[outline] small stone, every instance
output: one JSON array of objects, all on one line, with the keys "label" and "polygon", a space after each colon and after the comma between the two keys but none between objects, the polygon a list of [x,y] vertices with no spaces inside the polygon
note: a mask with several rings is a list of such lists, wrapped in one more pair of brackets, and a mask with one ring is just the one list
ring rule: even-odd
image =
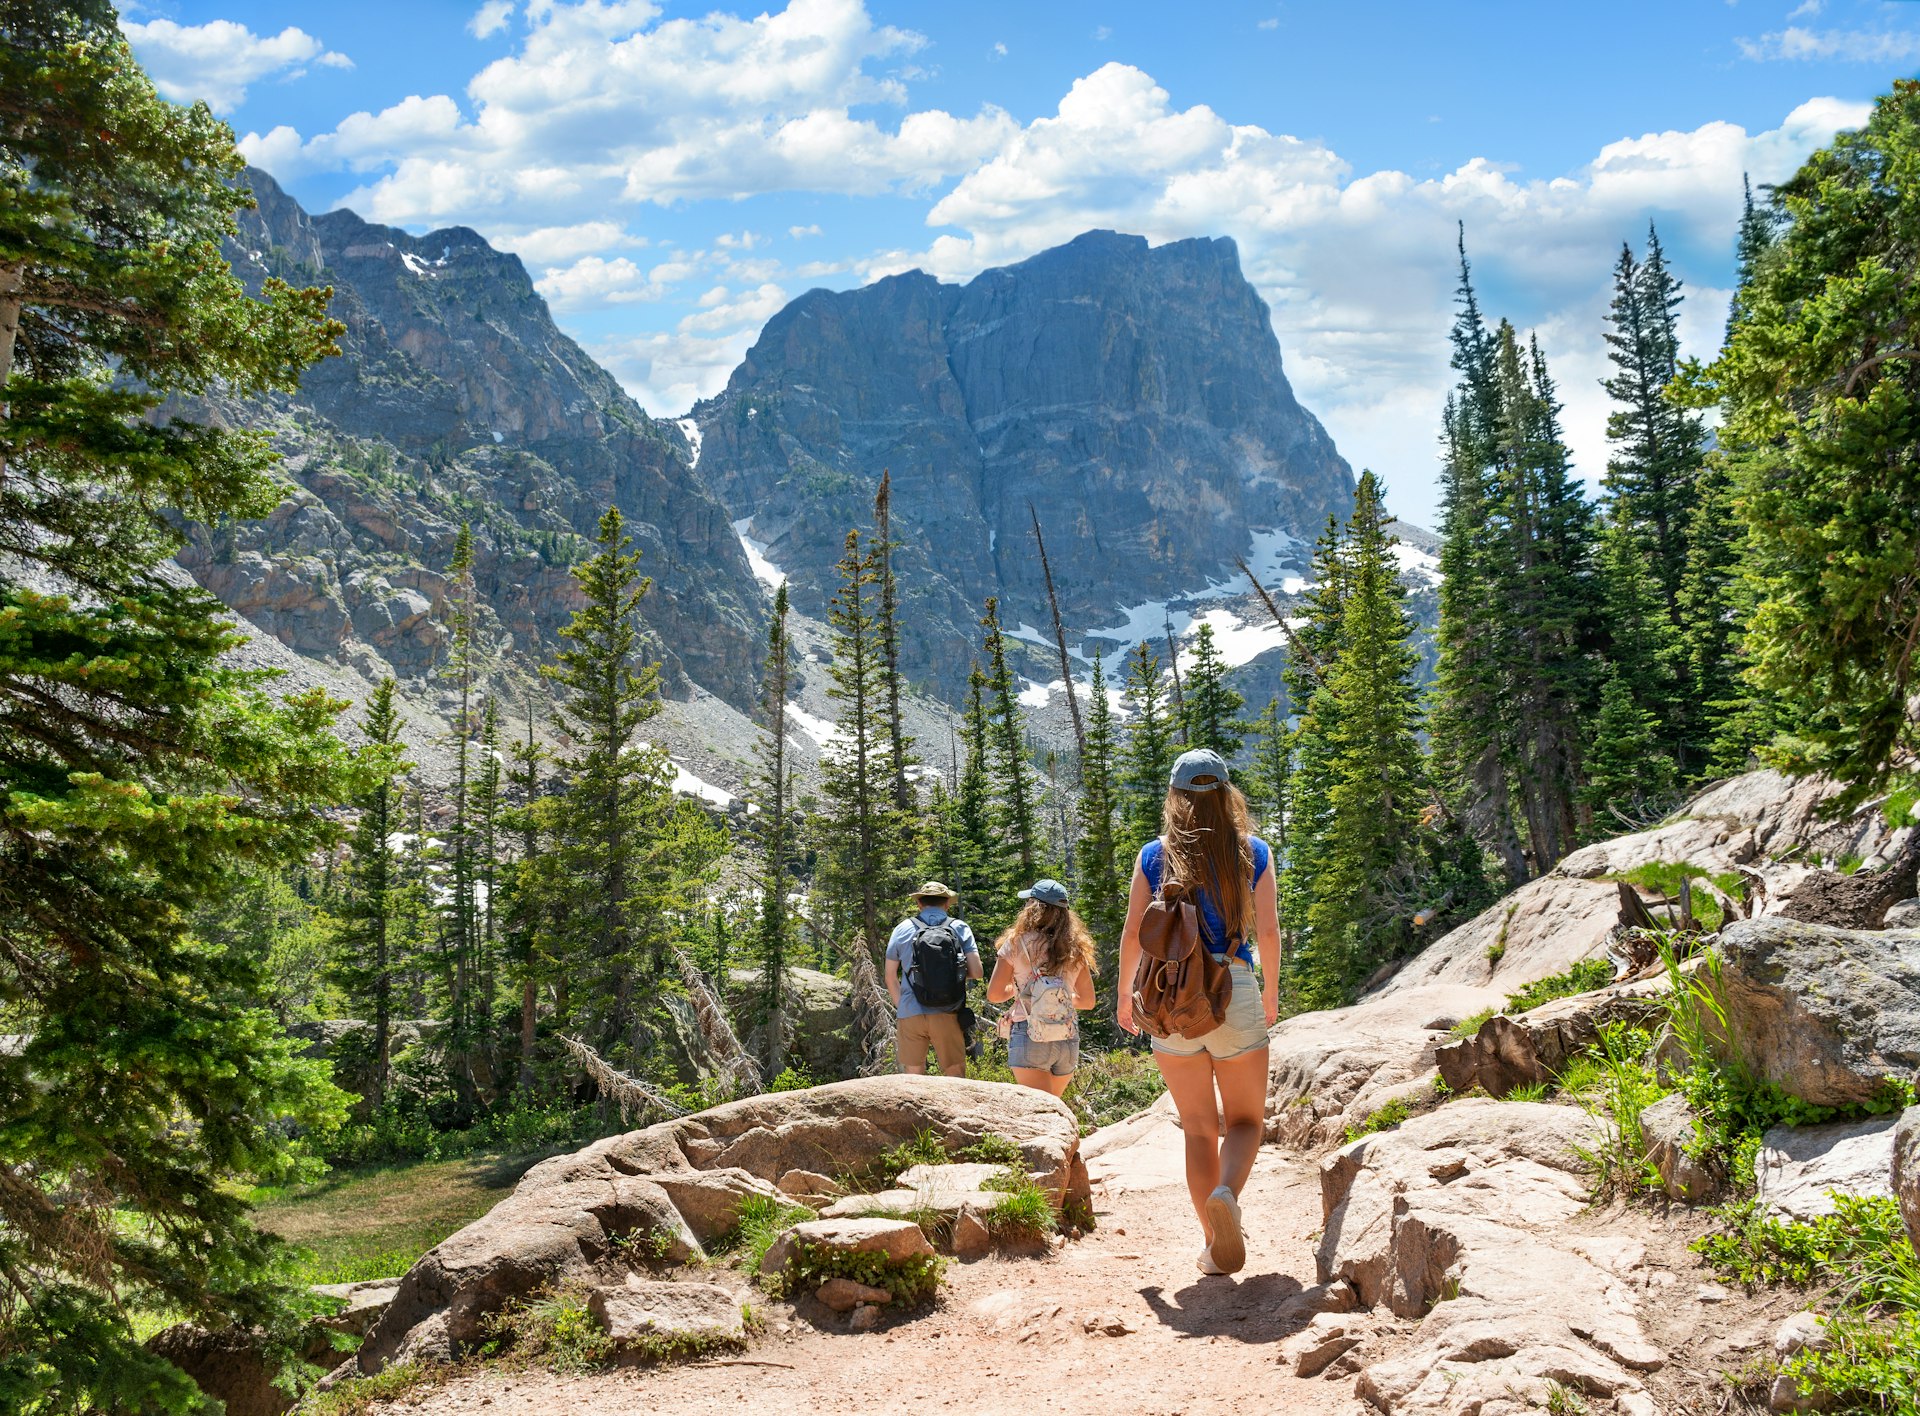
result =
[{"label": "small stone", "polygon": [[792,1233],[796,1243],[851,1252],[879,1252],[895,1263],[932,1254],[933,1250],[920,1226],[912,1221],[881,1218],[841,1218],[810,1221],[796,1226]]},{"label": "small stone", "polygon": [[1825,1409],[1829,1402],[1828,1398],[1817,1396],[1803,1397],[1799,1392],[1796,1380],[1790,1375],[1782,1373],[1775,1378],[1769,1393],[1769,1409],[1774,1412],[1791,1413],[1809,1412]]},{"label": "small stone", "polygon": [[976,1210],[966,1206],[957,1216],[952,1233],[952,1247],[954,1256],[964,1261],[970,1261],[986,1256],[992,1249],[991,1232]]},{"label": "small stone", "polygon": [[1624,1416],[1659,1416],[1658,1410],[1651,1396],[1644,1392],[1620,1392],[1614,1397],[1616,1410]]},{"label": "small stone", "polygon": [[1715,1284],[1700,1284],[1697,1290],[1697,1300],[1703,1303],[1715,1304],[1729,1301],[1733,1295],[1729,1290],[1722,1286]]},{"label": "small stone", "polygon": [[1780,1324],[1773,1336],[1773,1349],[1778,1358],[1784,1361],[1806,1348],[1824,1352],[1829,1345],[1829,1338],[1817,1315],[1804,1310],[1791,1315]]},{"label": "small stone", "polygon": [[889,1302],[891,1296],[888,1290],[867,1285],[845,1277],[833,1277],[819,1287],[815,1295],[824,1305],[836,1312],[846,1312],[862,1305],[879,1305]]},{"label": "small stone", "polygon": [[791,1169],[781,1174],[775,1185],[782,1193],[799,1200],[825,1200],[840,1197],[844,1192],[844,1187],[828,1176],[812,1171],[801,1169]]},{"label": "small stone", "polygon": [[1357,1296],[1352,1286],[1342,1279],[1303,1290],[1298,1298],[1314,1312],[1343,1313],[1352,1311],[1358,1304]]},{"label": "small stone", "polygon": [[871,1304],[863,1304],[854,1310],[849,1321],[849,1331],[856,1332],[872,1331],[878,1327],[881,1317],[881,1309]]},{"label": "small stone", "polygon": [[760,1263],[760,1272],[764,1274],[778,1273],[784,1269],[792,1256],[794,1245],[794,1236],[792,1231],[787,1231],[778,1236],[765,1252]]}]

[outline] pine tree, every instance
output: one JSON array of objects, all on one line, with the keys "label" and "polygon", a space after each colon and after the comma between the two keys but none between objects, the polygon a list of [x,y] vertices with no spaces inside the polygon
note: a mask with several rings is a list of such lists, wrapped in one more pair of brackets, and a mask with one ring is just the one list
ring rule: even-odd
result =
[{"label": "pine tree", "polygon": [[500,944],[497,907],[499,886],[504,774],[498,704],[491,694],[484,696],[480,715],[479,754],[471,798],[471,832],[475,896],[474,939],[476,984],[472,1014],[475,1037],[487,1060],[490,1074],[499,1071],[495,1065],[496,1040],[494,1031]]},{"label": "pine tree", "polygon": [[891,494],[890,472],[884,472],[875,500],[876,535],[870,552],[874,560],[878,594],[877,620],[880,656],[883,667],[887,714],[888,771],[891,781],[893,807],[903,818],[913,810],[914,801],[909,775],[912,742],[905,732],[901,706],[903,681],[900,669],[900,639],[897,619],[896,584],[892,558],[895,544],[891,536],[890,508]]},{"label": "pine tree", "polygon": [[513,744],[507,782],[514,798],[511,808],[503,814],[503,826],[517,837],[517,855],[503,876],[504,952],[510,978],[517,981],[519,991],[517,1085],[522,1092],[531,1092],[536,1082],[534,1069],[537,1041],[537,1007],[539,987],[550,971],[551,960],[546,952],[544,901],[555,892],[545,884],[542,842],[548,811],[543,809],[540,771],[545,754],[535,736],[535,707],[528,697],[524,734]]},{"label": "pine tree", "polygon": [[454,777],[450,792],[453,817],[445,849],[450,859],[450,885],[443,907],[443,956],[449,1004],[449,1060],[453,1081],[465,1104],[475,1098],[474,1053],[478,1041],[473,1013],[477,954],[476,865],[471,816],[471,749],[474,732],[472,701],[477,655],[477,591],[473,575],[473,544],[470,525],[461,524],[447,574],[449,585],[447,600],[449,652],[444,672],[453,681],[457,705],[452,726]]},{"label": "pine tree", "polygon": [[1039,858],[1039,831],[1036,804],[1037,789],[1028,761],[1024,721],[1005,650],[1005,638],[998,618],[997,597],[989,597],[981,624],[986,631],[984,647],[987,659],[987,701],[996,792],[1008,847],[1019,862],[1020,874],[1030,882],[1035,876]]},{"label": "pine tree", "polygon": [[858,530],[848,531],[843,558],[835,567],[841,585],[830,602],[828,618],[833,656],[828,694],[839,706],[836,738],[824,755],[821,780],[826,809],[818,822],[822,886],[832,924],[840,930],[857,929],[870,950],[881,945],[881,901],[893,899],[898,856],[897,814],[891,811],[885,665],[879,640],[877,574],[874,558],[863,549]]},{"label": "pine tree", "polygon": [[1280,699],[1275,695],[1252,725],[1253,744],[1252,759],[1243,775],[1246,795],[1269,840],[1284,852],[1286,833],[1286,819],[1293,766],[1292,732],[1280,711]]},{"label": "pine tree", "polygon": [[753,949],[760,974],[761,1008],[765,1021],[765,1075],[776,1076],[784,1069],[782,1014],[792,932],[787,910],[791,857],[791,776],[787,756],[787,705],[792,647],[788,632],[789,600],[784,581],[775,592],[762,677],[762,708],[766,733],[759,747],[756,835],[760,858],[760,906],[754,928]]},{"label": "pine tree", "polygon": [[1774,761],[1792,770],[1825,771],[1844,785],[1831,808],[1845,811],[1890,788],[1910,800],[1920,731],[1912,707],[1920,673],[1914,626],[1920,623],[1920,479],[1914,475],[1914,448],[1920,444],[1920,366],[1910,334],[1920,320],[1920,290],[1911,281],[1910,234],[1920,222],[1920,192],[1908,177],[1920,152],[1920,82],[1901,78],[1860,127],[1841,133],[1774,191],[1775,206],[1791,219],[1756,264],[1729,343],[1707,375],[1725,413],[1720,434],[1747,538],[1741,573],[1756,601],[1741,640],[1749,677],[1793,724],[1792,738],[1773,745]]},{"label": "pine tree", "polygon": [[582,602],[560,634],[567,644],[542,672],[560,690],[553,721],[568,749],[557,758],[562,787],[554,808],[552,891],[547,913],[557,924],[557,964],[569,981],[574,1025],[589,1031],[588,1041],[605,1052],[630,1029],[640,1013],[642,988],[663,972],[664,948],[656,918],[668,902],[654,854],[672,806],[665,755],[639,740],[640,727],[660,711],[657,664],[641,662],[637,609],[652,583],[641,575],[618,509],[610,508],[599,521],[595,554],[571,568]]},{"label": "pine tree", "polygon": [[1129,657],[1124,696],[1129,722],[1122,754],[1120,813],[1124,828],[1124,844],[1133,850],[1158,837],[1174,752],[1172,726],[1163,692],[1160,660],[1143,640]]},{"label": "pine tree", "polygon": [[1113,772],[1118,743],[1101,660],[1094,658],[1080,805],[1081,839],[1075,859],[1078,908],[1101,948],[1102,979],[1114,979],[1119,936],[1126,912],[1128,881],[1122,874],[1116,830],[1117,800]]},{"label": "pine tree", "polygon": [[978,934],[989,934],[988,923],[999,919],[1013,878],[996,815],[990,759],[992,734],[987,705],[987,681],[977,661],[971,665],[963,723],[965,758],[955,799],[958,869],[948,884],[960,894],[962,908]]},{"label": "pine tree", "polygon": [[1298,970],[1310,1001],[1343,1002],[1349,987],[1379,964],[1406,951],[1411,941],[1411,910],[1406,908],[1413,846],[1426,796],[1418,736],[1421,716],[1412,679],[1417,661],[1411,642],[1414,626],[1407,612],[1378,479],[1366,472],[1360,479],[1343,546],[1345,592],[1341,604],[1340,653],[1327,668],[1320,694],[1339,705],[1327,744],[1328,776],[1323,852],[1308,914],[1311,946],[1301,956]]},{"label": "pine tree", "polygon": [[1582,793],[1594,812],[1594,836],[1605,837],[1636,826],[1638,814],[1650,805],[1663,804],[1674,782],[1672,761],[1660,750],[1654,715],[1639,705],[1627,681],[1615,671],[1605,680],[1588,750],[1587,781]]},{"label": "pine tree", "polygon": [[366,742],[363,758],[369,771],[366,787],[353,803],[360,814],[351,839],[345,898],[340,909],[343,923],[330,973],[353,1009],[373,1025],[372,1094],[367,1100],[378,1110],[388,1095],[395,982],[402,970],[400,930],[394,927],[400,887],[399,850],[396,840],[404,826],[402,780],[413,764],[405,760],[394,696],[395,682],[390,676],[376,686],[362,724]]},{"label": "pine tree", "polygon": [[[1657,583],[1634,530],[1620,520],[1617,504],[1601,535],[1599,556],[1604,618],[1607,627],[1606,682],[1622,693],[1635,714],[1597,714],[1588,745],[1605,751],[1618,762],[1623,745],[1605,746],[1603,734],[1618,726],[1630,729],[1636,750],[1644,750],[1662,759],[1660,765],[1647,764],[1655,779],[1669,789],[1675,780],[1674,740],[1679,733],[1674,664],[1680,649]],[[1596,838],[1616,834],[1620,818],[1609,814],[1595,820],[1590,831]],[[1595,796],[1590,790],[1585,798],[1596,805],[1618,799],[1616,795]],[[1637,799],[1645,803],[1657,799],[1651,790]],[[1652,735],[1642,740],[1642,718]]]},{"label": "pine tree", "polygon": [[1726,341],[1731,342],[1735,328],[1747,311],[1751,290],[1758,277],[1761,264],[1774,244],[1779,232],[1780,221],[1773,205],[1765,201],[1756,203],[1750,177],[1743,173],[1743,211],[1737,234],[1735,291],[1730,307]]},{"label": "pine tree", "polygon": [[8,1031],[31,1039],[0,1066],[7,1122],[0,1140],[0,1409],[197,1411],[202,1399],[188,1377],[134,1340],[129,1309],[170,1310],[215,1330],[235,1321],[292,1350],[296,1294],[268,1278],[279,1244],[251,1227],[245,1193],[294,1174],[288,1130],[341,1115],[344,1100],[257,1004],[269,991],[256,957],[192,940],[188,922],[253,876],[284,872],[336,838],[328,810],[357,788],[331,726],[342,706],[313,691],[275,700],[228,656],[244,640],[215,601],[164,572],[184,522],[264,517],[282,498],[266,436],[187,414],[194,398],[293,389],[303,368],[334,351],[325,290],[297,291],[271,280],[250,300],[219,252],[247,198],[231,131],[202,105],[182,109],[159,100],[102,2],[7,5],[0,20],[0,520],[0,900],[5,900],[0,982]]},{"label": "pine tree", "polygon": [[1211,624],[1202,621],[1198,629],[1184,687],[1182,724],[1187,748],[1208,748],[1230,760],[1239,754],[1245,735],[1245,725],[1237,718],[1245,698],[1226,683],[1228,668],[1220,656]]},{"label": "pine tree", "polygon": [[1686,719],[1686,761],[1694,766],[1696,776],[1728,775],[1746,770],[1752,750],[1770,740],[1778,728],[1767,697],[1742,675],[1742,627],[1748,622],[1752,607],[1749,588],[1738,572],[1747,550],[1744,526],[1738,513],[1726,455],[1715,454],[1703,469],[1688,542],[1689,560],[1680,595],[1681,625],[1675,649],[1692,699]]}]

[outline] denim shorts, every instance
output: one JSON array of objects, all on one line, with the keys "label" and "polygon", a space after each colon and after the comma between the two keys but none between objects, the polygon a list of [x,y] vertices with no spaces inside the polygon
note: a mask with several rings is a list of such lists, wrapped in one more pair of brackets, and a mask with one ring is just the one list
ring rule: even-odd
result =
[{"label": "denim shorts", "polygon": [[1058,1041],[1034,1041],[1028,1038],[1028,1023],[1021,1021],[1013,1024],[1008,1039],[1009,1065],[1014,1068],[1044,1071],[1056,1076],[1070,1076],[1077,1067],[1080,1048],[1078,1035]]},{"label": "denim shorts", "polygon": [[1178,1034],[1150,1038],[1153,1051],[1175,1056],[1196,1056],[1206,1052],[1216,1060],[1230,1060],[1268,1046],[1268,1032],[1259,984],[1251,968],[1236,960],[1231,966],[1232,990],[1225,1017],[1220,1025],[1201,1037],[1189,1038]]}]

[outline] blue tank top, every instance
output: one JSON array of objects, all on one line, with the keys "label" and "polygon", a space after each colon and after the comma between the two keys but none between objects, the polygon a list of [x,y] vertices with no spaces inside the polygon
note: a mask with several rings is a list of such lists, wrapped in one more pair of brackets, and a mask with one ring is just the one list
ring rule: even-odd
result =
[{"label": "blue tank top", "polygon": [[[1194,892],[1198,908],[1201,936],[1209,950],[1217,956],[1229,954],[1225,925],[1212,893],[1204,885]],[[1163,842],[1157,837],[1142,848],[1138,861],[1139,867],[1149,886],[1157,893],[1160,889],[1164,852]],[[1256,885],[1270,867],[1271,853],[1268,844],[1257,835],[1251,838],[1251,851],[1254,865],[1252,883]],[[1252,942],[1243,938],[1230,952],[1251,966],[1254,960]]]}]

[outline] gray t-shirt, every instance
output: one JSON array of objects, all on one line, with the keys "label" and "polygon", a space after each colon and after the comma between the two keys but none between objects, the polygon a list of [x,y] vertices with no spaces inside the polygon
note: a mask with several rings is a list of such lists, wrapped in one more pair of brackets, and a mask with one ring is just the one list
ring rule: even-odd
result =
[{"label": "gray t-shirt", "polygon": [[977,945],[967,923],[957,919],[950,920],[947,911],[935,907],[921,909],[916,918],[901,922],[892,933],[886,951],[886,958],[898,963],[901,989],[897,1015],[902,1018],[931,1013],[952,1013],[958,1010],[958,1004],[943,1008],[930,1008],[921,1004],[907,980],[912,966],[913,940],[920,925],[930,926],[949,921],[966,955],[978,956]]}]

